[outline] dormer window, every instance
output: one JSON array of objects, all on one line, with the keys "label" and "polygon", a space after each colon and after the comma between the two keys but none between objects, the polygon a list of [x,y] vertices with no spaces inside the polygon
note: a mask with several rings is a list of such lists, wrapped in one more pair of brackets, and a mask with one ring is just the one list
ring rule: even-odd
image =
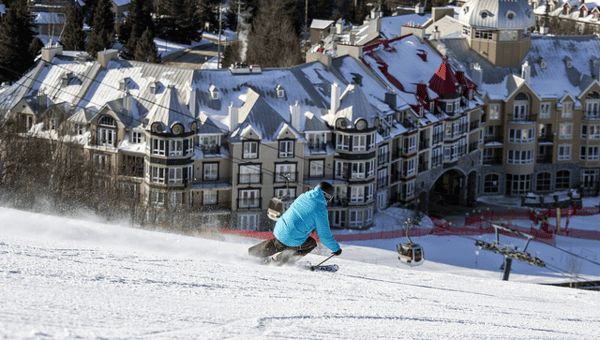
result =
[{"label": "dormer window", "polygon": [[71,72],[67,72],[69,73],[64,74],[62,78],[62,86],[68,86],[70,81],[73,77],[73,73]]},{"label": "dormer window", "polygon": [[152,94],[156,94],[158,86],[158,83],[156,82],[152,82],[151,84],[150,82],[149,88],[149,92]]},{"label": "dormer window", "polygon": [[283,98],[285,95],[285,90],[281,87],[282,86],[278,84],[276,87],[277,97],[279,98]]},{"label": "dormer window", "polygon": [[214,85],[211,85],[209,89],[209,90],[211,97],[212,100],[218,100],[219,98],[219,92]]},{"label": "dormer window", "polygon": [[512,20],[514,19],[515,15],[516,14],[512,11],[508,11],[506,15],[507,19]]},{"label": "dormer window", "polygon": [[565,63],[567,68],[571,68],[572,66],[572,59],[568,56],[567,55],[564,59]]},{"label": "dormer window", "polygon": [[115,119],[107,115],[105,115],[100,118],[98,122],[97,137],[97,144],[107,146],[115,146],[116,136],[116,127],[117,127]]},{"label": "dormer window", "polygon": [[540,63],[540,67],[543,69],[547,68],[546,67],[546,61],[542,59]]},{"label": "dormer window", "polygon": [[489,12],[487,11],[482,11],[480,14],[480,15],[482,19],[486,19],[489,15]]}]

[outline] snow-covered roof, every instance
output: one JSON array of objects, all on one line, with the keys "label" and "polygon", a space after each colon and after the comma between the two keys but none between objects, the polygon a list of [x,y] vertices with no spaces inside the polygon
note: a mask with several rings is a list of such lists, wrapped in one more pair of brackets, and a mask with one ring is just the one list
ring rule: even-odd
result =
[{"label": "snow-covered roof", "polygon": [[[567,93],[575,98],[595,79],[590,66],[592,59],[600,57],[600,39],[595,36],[550,36],[532,35],[530,51],[524,59],[530,66],[530,87],[542,98],[561,98]],[[521,67],[496,67],[470,49],[465,39],[461,38],[443,39],[452,62],[455,66],[462,65],[467,73],[472,72],[469,63],[478,63],[482,69],[483,77],[483,82],[480,89],[488,94],[491,100],[499,100],[504,99],[513,92],[514,88],[520,86],[514,76],[521,78]],[[572,66],[568,67],[566,58],[570,58]],[[543,69],[541,60],[546,61]]]},{"label": "snow-covered roof", "polygon": [[325,29],[331,25],[334,24],[334,21],[330,20],[313,19],[311,23],[310,28],[319,29]]},{"label": "snow-covered roof", "polygon": [[381,36],[387,39],[391,39],[398,36],[401,36],[401,30],[403,25],[411,24],[418,26],[425,26],[426,23],[431,20],[431,13],[426,13],[422,15],[420,14],[405,14],[396,16],[386,17],[381,18]]},{"label": "snow-covered roof", "polygon": [[463,5],[458,19],[465,24],[473,27],[497,29],[526,29],[535,25],[536,21],[531,7],[526,0],[514,0],[510,1],[502,0],[469,0]]},{"label": "snow-covered roof", "polygon": [[59,24],[61,25],[65,23],[66,18],[66,14],[62,13],[42,12],[34,12],[36,13],[32,13],[33,17],[33,20],[35,25],[47,24]]}]

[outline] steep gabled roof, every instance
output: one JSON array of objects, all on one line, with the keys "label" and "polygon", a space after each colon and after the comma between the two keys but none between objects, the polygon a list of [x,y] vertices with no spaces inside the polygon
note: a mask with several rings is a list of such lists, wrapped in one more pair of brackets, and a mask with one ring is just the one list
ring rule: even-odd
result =
[{"label": "steep gabled roof", "polygon": [[440,65],[435,73],[429,81],[429,88],[438,94],[443,95],[452,95],[459,94],[459,86],[460,84],[455,72],[452,69],[452,68],[448,62],[448,58],[444,56]]},{"label": "steep gabled roof", "polygon": [[157,122],[162,123],[163,127],[163,131],[171,132],[171,127],[176,123],[181,123],[184,127],[186,132],[190,131],[190,123],[195,120],[186,105],[182,104],[177,91],[174,86],[170,85],[165,91],[159,99],[158,103],[152,107],[147,117],[148,122],[146,128],[150,129],[152,125]]},{"label": "steep gabled roof", "polygon": [[[239,111],[239,117],[243,120],[239,126],[233,131],[229,140],[231,143],[241,142],[246,131],[254,130],[260,137],[262,142],[273,142],[277,140],[277,135],[281,130],[283,125],[288,124],[288,121],[281,116],[263,97],[249,88],[246,101]],[[299,132],[289,125],[288,127],[295,135],[300,136]]]}]

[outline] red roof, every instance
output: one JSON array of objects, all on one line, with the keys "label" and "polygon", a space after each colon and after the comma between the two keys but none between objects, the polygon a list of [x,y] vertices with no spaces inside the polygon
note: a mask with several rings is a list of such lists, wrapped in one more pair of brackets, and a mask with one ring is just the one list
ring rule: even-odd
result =
[{"label": "red roof", "polygon": [[432,77],[429,82],[429,88],[435,92],[440,95],[447,95],[458,94],[459,86],[459,81],[455,73],[448,62],[448,58],[444,55],[442,63],[439,67],[436,72]]}]

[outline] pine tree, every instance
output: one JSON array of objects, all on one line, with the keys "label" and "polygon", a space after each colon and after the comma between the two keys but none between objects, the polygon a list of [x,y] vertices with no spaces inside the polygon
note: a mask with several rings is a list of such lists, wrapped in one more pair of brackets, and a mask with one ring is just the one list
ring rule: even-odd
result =
[{"label": "pine tree", "polygon": [[33,27],[32,18],[27,7],[27,3],[24,1],[14,1],[4,17],[0,29],[0,81],[14,81],[20,78],[22,74],[32,66],[35,58],[29,53],[29,49],[35,35]]},{"label": "pine tree", "polygon": [[132,58],[136,51],[136,46],[141,38],[146,29],[149,29],[153,38],[155,35],[155,27],[152,20],[150,3],[144,0],[133,0],[130,5],[130,10],[126,22],[120,29],[119,38],[124,45],[126,55]]},{"label": "pine tree", "polygon": [[154,35],[148,26],[143,33],[136,46],[134,57],[136,61],[143,61],[156,63],[160,61],[157,52],[157,48],[154,42]]},{"label": "pine tree", "polygon": [[64,36],[63,45],[66,50],[77,51],[81,51],[85,50],[85,42],[86,34],[83,28],[83,15],[80,7],[77,5],[68,9],[64,30]]},{"label": "pine tree", "polygon": [[109,0],[99,0],[94,11],[94,16],[92,30],[88,41],[86,45],[86,51],[93,57],[97,57],[97,52],[112,46],[114,39],[114,18],[110,6]]},{"label": "pine tree", "polygon": [[265,0],[261,5],[252,26],[249,36],[248,41],[247,62],[260,65],[263,67],[287,67],[299,64],[303,62],[299,38],[294,29],[292,24],[292,20],[285,10],[291,1],[289,0]]},{"label": "pine tree", "polygon": [[32,41],[29,47],[29,52],[32,58],[34,59],[40,54],[41,50],[44,46],[44,44],[39,37],[36,36]]}]

